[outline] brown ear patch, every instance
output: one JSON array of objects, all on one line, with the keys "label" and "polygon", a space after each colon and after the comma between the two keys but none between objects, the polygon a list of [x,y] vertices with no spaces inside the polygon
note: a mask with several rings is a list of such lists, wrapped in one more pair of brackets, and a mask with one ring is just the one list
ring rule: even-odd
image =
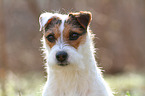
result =
[{"label": "brown ear patch", "polygon": [[81,11],[77,13],[71,13],[70,12],[69,17],[74,18],[74,16],[79,23],[84,29],[88,29],[87,28],[90,23],[92,18],[92,14],[89,12],[83,11]]}]

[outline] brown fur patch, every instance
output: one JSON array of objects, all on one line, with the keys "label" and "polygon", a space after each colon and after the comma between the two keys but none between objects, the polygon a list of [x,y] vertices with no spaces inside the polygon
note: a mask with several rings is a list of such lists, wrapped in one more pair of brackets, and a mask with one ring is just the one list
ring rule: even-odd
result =
[{"label": "brown fur patch", "polygon": [[[61,22],[60,18],[59,17],[55,17],[55,16],[51,18],[50,18],[45,25],[45,30],[44,35],[46,42],[50,47],[51,49],[56,43],[56,39],[57,41],[58,37],[60,37],[60,33],[59,29]],[[54,42],[50,42],[47,38],[48,34],[49,36],[50,34],[54,36],[55,39]]]},{"label": "brown fur patch", "polygon": [[[46,31],[44,35],[47,43],[50,47],[51,48],[56,44],[56,40],[60,37],[60,33],[59,29],[60,25],[58,24],[55,25],[55,26],[47,30],[47,33]],[[52,42],[48,41],[46,37],[51,34],[54,34],[55,40],[55,42]]]},{"label": "brown fur patch", "polygon": [[45,32],[49,29],[53,27],[58,24],[59,26],[61,23],[61,21],[59,17],[55,17],[55,16],[51,18],[50,18],[45,25]]},{"label": "brown fur patch", "polygon": [[[80,30],[82,29],[78,28],[77,28],[71,24],[69,24],[65,23],[64,27],[65,26],[63,33],[63,38],[65,42],[71,46],[72,46],[77,49],[78,48],[80,44],[84,43],[86,39],[86,34],[83,34],[82,33],[84,32]],[[70,32],[70,31],[80,34],[81,34],[83,35],[80,35],[78,39],[76,40],[69,40]]]}]

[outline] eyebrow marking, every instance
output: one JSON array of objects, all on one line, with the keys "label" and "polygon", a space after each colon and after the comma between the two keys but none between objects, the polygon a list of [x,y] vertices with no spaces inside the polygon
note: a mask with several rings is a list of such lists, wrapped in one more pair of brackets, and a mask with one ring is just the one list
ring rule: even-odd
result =
[{"label": "eyebrow marking", "polygon": [[48,29],[52,28],[53,27],[57,24],[61,25],[60,24],[63,22],[57,17],[51,17],[53,18],[49,19],[45,25],[45,32],[49,30]]}]

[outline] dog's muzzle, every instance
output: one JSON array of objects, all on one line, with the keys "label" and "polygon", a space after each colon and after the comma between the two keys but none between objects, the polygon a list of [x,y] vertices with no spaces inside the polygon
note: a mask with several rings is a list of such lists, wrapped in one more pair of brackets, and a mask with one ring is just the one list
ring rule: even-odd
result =
[{"label": "dog's muzzle", "polygon": [[64,66],[68,65],[67,61],[68,55],[65,51],[60,51],[56,53],[56,58],[58,62],[58,65],[63,66]]}]

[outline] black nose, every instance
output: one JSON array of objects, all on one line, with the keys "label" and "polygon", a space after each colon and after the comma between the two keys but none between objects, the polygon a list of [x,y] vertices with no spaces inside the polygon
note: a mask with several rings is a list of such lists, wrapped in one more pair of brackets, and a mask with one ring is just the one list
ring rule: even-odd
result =
[{"label": "black nose", "polygon": [[65,51],[60,51],[56,53],[56,59],[61,62],[63,62],[67,59],[68,55]]}]

